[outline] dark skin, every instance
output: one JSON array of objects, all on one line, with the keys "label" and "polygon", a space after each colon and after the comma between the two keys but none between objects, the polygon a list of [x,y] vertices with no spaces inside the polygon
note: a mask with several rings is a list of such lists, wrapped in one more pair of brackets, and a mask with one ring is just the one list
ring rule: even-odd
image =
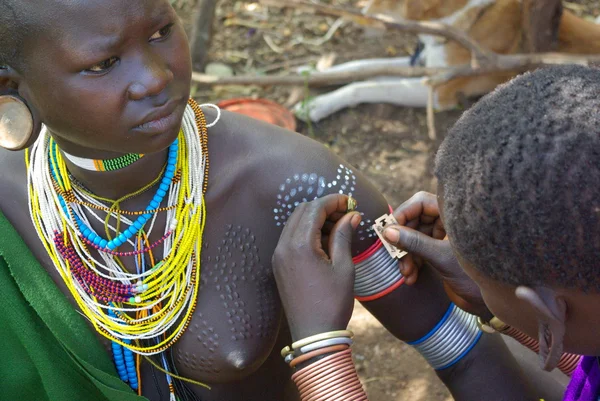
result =
[{"label": "dark skin", "polygon": [[[600,344],[595,334],[600,325],[594,308],[598,303],[600,296],[594,293],[585,293],[572,289],[556,287],[542,287],[514,286],[492,279],[478,270],[476,266],[463,257],[452,245],[452,239],[441,241],[446,235],[443,221],[444,217],[444,198],[443,183],[439,183],[437,195],[424,192],[420,192],[395,211],[399,221],[420,221],[433,222],[436,228],[433,232],[419,229],[414,230],[416,222],[411,228],[397,227],[392,228],[387,236],[389,242],[410,251],[428,261],[443,276],[448,294],[466,309],[486,319],[492,316],[497,316],[504,322],[522,331],[533,338],[538,338],[538,322],[545,320],[545,315],[559,315],[557,308],[562,304],[566,305],[566,315],[562,323],[566,328],[564,339],[564,351],[585,355],[600,355]],[[422,228],[426,225],[416,224]]]},{"label": "dark skin", "polygon": [[[89,189],[104,197],[117,198],[143,187],[157,176],[165,161],[167,148],[177,134],[178,126],[163,126],[161,130],[139,128],[140,123],[170,113],[179,118],[189,94],[190,57],[183,29],[165,0],[111,0],[109,8],[106,0],[86,0],[66,2],[37,0],[34,9],[53,25],[43,24],[26,38],[23,55],[25,68],[18,70],[10,66],[0,71],[0,94],[16,89],[29,106],[38,124],[44,123],[61,148],[79,157],[110,158],[126,152],[146,153],[146,157],[129,168],[114,173],[91,173],[69,165],[70,172]],[[270,263],[281,229],[275,225],[272,212],[280,184],[297,173],[315,173],[331,179],[341,161],[318,144],[303,137],[238,115],[224,113],[220,123],[209,131],[210,184],[206,199],[208,212],[202,263],[202,285],[195,314],[187,332],[174,348],[177,367],[182,376],[211,384],[212,391],[192,387],[203,400],[293,400],[297,397],[289,380],[290,373],[279,356],[279,350],[291,341],[289,330],[284,322]],[[447,308],[448,301],[438,280],[426,269],[415,288],[402,287],[386,297],[366,305],[398,338],[408,341],[420,338],[434,326]],[[0,168],[11,173],[0,176],[0,207],[62,291],[68,294],[34,231],[27,208],[26,174],[22,154],[4,152],[0,153]],[[387,212],[386,201],[358,172],[355,196],[366,218],[374,219]],[[120,205],[125,210],[140,210],[146,206],[151,195],[150,191]],[[351,246],[355,255],[371,245],[372,240],[361,241],[355,237]],[[144,395],[153,401],[161,399],[153,385],[144,385]],[[142,382],[152,384],[147,363],[142,365]],[[155,226],[154,235],[163,231],[164,221],[162,215]],[[124,40],[104,49],[116,34]],[[124,258],[125,267],[133,271],[133,261]],[[450,386],[455,379],[450,372],[444,379]],[[316,324],[309,331],[323,331],[327,328]],[[398,305],[414,305],[398,314]],[[160,375],[162,394],[166,394],[164,379]],[[96,232],[103,232],[102,225],[93,225]],[[216,115],[207,112],[208,120],[213,121]]]},{"label": "dark skin", "polygon": [[[593,309],[598,301],[598,295],[557,288],[530,288],[525,286],[515,287],[492,279],[478,271],[477,267],[467,261],[452,247],[452,239],[448,240],[443,222],[444,210],[443,185],[439,184],[437,195],[420,191],[395,210],[395,216],[402,226],[390,227],[385,233],[388,242],[408,251],[435,269],[443,280],[445,289],[451,299],[463,308],[487,320],[492,316],[497,316],[506,323],[521,330],[533,338],[538,338],[538,324],[559,315],[556,311],[561,302],[567,303],[567,315],[565,321],[558,323],[566,328],[565,338],[554,336],[557,341],[564,342],[564,351],[594,356],[598,351],[598,342],[593,327],[598,324],[594,319],[595,313]],[[533,365],[527,372],[528,380],[532,382],[544,399],[561,399],[564,388],[535,365],[540,363],[527,363],[527,355],[521,354],[521,363]],[[543,364],[539,367],[550,369],[554,367]]]},{"label": "dark skin", "polygon": [[[26,46],[22,55],[26,68],[18,70],[10,66],[0,71],[0,94],[15,88],[31,109],[37,123],[44,123],[61,148],[79,157],[108,158],[127,152],[146,153],[147,157],[130,167],[113,173],[92,173],[69,165],[70,172],[89,189],[103,197],[116,198],[137,190],[156,178],[165,161],[166,149],[176,136],[179,126],[167,127],[157,132],[135,128],[146,119],[162,117],[166,112],[182,113],[189,93],[191,60],[183,29],[166,0],[110,0],[84,0],[71,2],[37,0],[33,9],[53,21],[51,26],[43,24],[26,38]],[[315,173],[332,181],[339,165],[346,164],[317,143],[302,136],[234,114],[224,113],[218,124],[209,130],[210,183],[205,200],[208,212],[202,261],[202,284],[196,311],[188,330],[174,348],[177,367],[182,376],[212,385],[212,391],[192,386],[202,400],[293,400],[297,397],[290,385],[290,373],[279,356],[279,350],[291,341],[289,330],[284,322],[270,263],[281,229],[275,222],[273,214],[280,185],[295,174]],[[28,201],[23,154],[1,151],[0,170],[11,172],[0,177],[0,207],[60,289],[69,296],[42,246],[32,225],[26,205]],[[399,338],[409,340],[422,336],[440,319],[448,302],[438,283],[425,277],[418,281],[421,291],[400,289],[390,296],[420,306],[404,312],[393,332]],[[356,171],[356,187],[353,194],[366,218],[374,219],[389,211],[384,198]],[[158,391],[153,387],[147,363],[142,366],[144,396],[159,401]],[[152,190],[120,205],[124,210],[142,210],[153,195]],[[383,301],[370,303],[369,308],[384,321],[395,314]],[[355,236],[352,246],[355,254],[369,247],[374,239],[361,241]],[[158,218],[150,242],[157,240],[164,228],[164,215]],[[125,39],[105,51],[101,48],[116,35]],[[133,260],[123,258],[124,266],[133,271]],[[206,111],[208,122],[215,120],[215,113]],[[95,231],[104,233],[102,224],[93,224]]]},{"label": "dark skin", "polygon": [[[349,239],[357,223],[358,216],[353,213],[339,215],[347,198],[342,195],[331,195],[303,205],[294,212],[280,239],[273,261],[273,265],[279,291],[292,328],[318,327],[322,330],[302,331],[303,337],[325,331],[346,329],[353,306],[352,296],[354,271],[351,259]],[[498,335],[487,335],[482,337],[466,357],[453,366],[437,373],[447,386],[456,400],[540,400],[529,387],[515,360]],[[398,294],[382,298],[379,304],[384,304],[398,313],[380,318],[389,330],[397,330],[402,323],[402,315],[413,308],[420,309],[420,305],[412,305],[408,308],[402,303],[396,303],[402,297]],[[408,294],[418,290],[420,280],[434,280],[441,285],[437,290],[443,292],[441,281],[429,267],[424,266],[417,285],[403,289]],[[297,302],[297,293],[307,294],[312,302],[308,305]],[[412,227],[427,232],[429,223],[427,217],[425,224],[410,223]],[[327,220],[337,221],[331,232],[321,229]],[[325,307],[328,319],[321,316],[316,317],[311,311]],[[321,241],[320,237],[323,232],[330,234],[327,241]],[[419,213],[413,202],[410,214]],[[402,263],[412,263],[409,259]]]}]

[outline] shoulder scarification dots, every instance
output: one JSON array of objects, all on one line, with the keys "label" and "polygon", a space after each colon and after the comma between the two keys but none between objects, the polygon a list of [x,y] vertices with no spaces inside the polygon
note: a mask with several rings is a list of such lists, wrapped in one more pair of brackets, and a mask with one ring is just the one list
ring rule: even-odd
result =
[{"label": "shoulder scarification dots", "polygon": [[356,182],[356,177],[352,170],[341,164],[336,169],[326,176],[314,172],[310,173],[307,172],[295,174],[285,179],[283,183],[278,186],[279,191],[276,198],[276,203],[273,211],[275,224],[279,227],[283,226],[295,208],[301,203],[311,201],[323,196],[326,193],[331,193],[335,192],[352,196],[355,190]]}]

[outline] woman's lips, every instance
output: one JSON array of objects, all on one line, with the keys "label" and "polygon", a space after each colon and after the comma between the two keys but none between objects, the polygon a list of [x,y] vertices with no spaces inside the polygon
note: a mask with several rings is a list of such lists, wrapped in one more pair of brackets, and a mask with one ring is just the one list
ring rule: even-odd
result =
[{"label": "woman's lips", "polygon": [[135,127],[134,130],[140,132],[151,134],[162,133],[181,124],[181,113],[179,113],[180,109],[176,102],[171,102],[164,107],[164,111],[157,112],[150,116],[147,121]]}]

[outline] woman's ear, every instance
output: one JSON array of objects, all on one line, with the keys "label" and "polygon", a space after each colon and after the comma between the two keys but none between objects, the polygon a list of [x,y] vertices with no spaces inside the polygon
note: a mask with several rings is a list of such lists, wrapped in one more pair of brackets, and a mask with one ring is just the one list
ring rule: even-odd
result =
[{"label": "woman's ear", "polygon": [[515,291],[516,297],[527,303],[535,310],[538,323],[539,351],[540,360],[542,369],[549,371],[554,369],[557,365],[563,353],[563,344],[566,327],[566,320],[567,306],[565,300],[552,289],[545,287],[531,287],[520,286]]},{"label": "woman's ear", "polygon": [[19,94],[19,88],[20,76],[9,66],[0,66],[0,147],[8,150],[15,151],[24,149],[32,145],[37,139],[41,130],[41,122],[34,118],[34,114],[25,100]]}]

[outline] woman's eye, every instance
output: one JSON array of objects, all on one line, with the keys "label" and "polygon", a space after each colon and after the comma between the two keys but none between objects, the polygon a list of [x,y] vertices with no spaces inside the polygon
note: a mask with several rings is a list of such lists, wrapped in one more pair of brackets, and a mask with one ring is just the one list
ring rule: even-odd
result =
[{"label": "woman's eye", "polygon": [[116,64],[119,60],[117,57],[112,57],[110,58],[105,60],[85,70],[86,72],[95,73],[102,73],[106,72]]},{"label": "woman's eye", "polygon": [[162,39],[166,37],[170,34],[172,30],[173,24],[170,24],[162,28],[151,36],[149,40],[154,41]]}]

